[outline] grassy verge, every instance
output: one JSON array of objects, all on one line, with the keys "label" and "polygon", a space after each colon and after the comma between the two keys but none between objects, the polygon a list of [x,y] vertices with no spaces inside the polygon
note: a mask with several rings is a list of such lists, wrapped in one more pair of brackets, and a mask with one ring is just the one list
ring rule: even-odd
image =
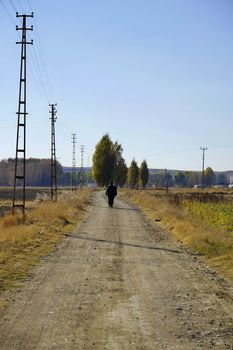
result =
[{"label": "grassy verge", "polygon": [[18,285],[27,275],[30,268],[38,262],[39,258],[47,254],[52,251],[57,243],[63,238],[66,233],[70,232],[83,217],[85,213],[85,206],[89,201],[91,190],[84,189],[73,194],[67,192],[60,195],[57,202],[45,202],[34,204],[29,206],[31,207],[24,216],[20,215],[14,215],[10,214],[0,219],[0,292]]},{"label": "grassy verge", "polygon": [[233,281],[233,201],[217,196],[208,194],[199,196],[194,196],[183,193],[160,194],[153,191],[122,190],[121,195],[123,198],[131,201],[141,207],[147,215],[154,221],[159,221],[164,228],[173,234],[176,239],[187,246],[191,247],[193,251],[202,253],[208,261],[208,264]]}]

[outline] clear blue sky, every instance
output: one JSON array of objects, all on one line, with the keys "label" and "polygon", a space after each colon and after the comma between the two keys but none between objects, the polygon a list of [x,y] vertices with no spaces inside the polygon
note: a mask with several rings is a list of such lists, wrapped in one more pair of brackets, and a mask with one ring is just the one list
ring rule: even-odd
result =
[{"label": "clear blue sky", "polygon": [[[68,1],[16,0],[1,0],[0,7],[1,55],[0,60],[0,94],[1,98],[0,159],[15,156],[16,123],[19,77],[20,47],[14,43],[18,38],[14,23],[20,22],[15,18],[14,6],[19,12],[30,11],[29,3],[34,10],[35,18],[28,21],[28,25],[35,24],[37,28],[30,35],[34,40],[34,47],[28,47],[29,58],[28,77],[28,104],[27,157],[50,157],[50,125],[48,109],[48,103],[57,102],[57,156],[63,165],[72,165],[72,147],[70,134],[77,132],[77,163],[80,164],[80,154],[78,150],[82,143],[86,146],[84,165],[90,165],[95,145],[104,133],[108,132],[113,140],[118,140],[124,148],[124,155],[129,165],[133,157],[140,163],[145,158],[151,168],[168,168],[199,170],[201,166],[201,155],[200,146],[207,146],[206,166],[211,166],[215,170],[226,170],[233,169],[233,0],[72,0]],[[41,58],[38,34],[46,63],[46,69]],[[8,7],[8,14],[1,3]]]}]

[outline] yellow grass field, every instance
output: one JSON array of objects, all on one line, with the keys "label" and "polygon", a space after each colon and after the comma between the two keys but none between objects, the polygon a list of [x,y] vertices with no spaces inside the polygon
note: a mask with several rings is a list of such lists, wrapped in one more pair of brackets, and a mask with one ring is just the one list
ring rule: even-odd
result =
[{"label": "yellow grass field", "polygon": [[42,202],[34,201],[26,203],[28,208],[25,215],[19,214],[16,215],[8,214],[0,219],[0,292],[18,285],[27,275],[30,268],[38,262],[39,258],[47,254],[53,250],[55,246],[59,243],[66,233],[71,232],[75,225],[85,216],[85,206],[88,204],[91,193],[90,189],[77,190],[74,195],[69,191],[65,191],[59,195],[57,202]]},{"label": "yellow grass field", "polygon": [[193,251],[201,253],[208,262],[209,265],[213,267],[223,275],[233,282],[233,200],[232,191],[218,192],[213,190],[205,192],[198,191],[176,190],[170,192],[151,190],[142,191],[132,190],[121,190],[121,196],[125,199],[134,203],[140,207],[150,219],[159,223],[179,241],[183,244],[191,248]]}]

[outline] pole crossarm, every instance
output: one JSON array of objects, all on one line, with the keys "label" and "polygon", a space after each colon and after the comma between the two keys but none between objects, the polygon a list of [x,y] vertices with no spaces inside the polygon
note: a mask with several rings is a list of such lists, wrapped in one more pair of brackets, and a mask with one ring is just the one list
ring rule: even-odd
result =
[{"label": "pole crossarm", "polygon": [[32,40],[29,42],[20,41],[22,42],[16,42],[16,44],[20,44],[33,45],[33,40]]},{"label": "pole crossarm", "polygon": [[17,32],[19,30],[29,30],[33,31],[33,25],[30,26],[32,27],[25,27],[27,28],[20,27],[17,25],[16,24],[16,28]]},{"label": "pole crossarm", "polygon": [[19,14],[17,11],[16,13],[16,18],[21,18],[19,17],[26,18],[33,18],[34,17],[34,13],[32,11],[31,14]]}]

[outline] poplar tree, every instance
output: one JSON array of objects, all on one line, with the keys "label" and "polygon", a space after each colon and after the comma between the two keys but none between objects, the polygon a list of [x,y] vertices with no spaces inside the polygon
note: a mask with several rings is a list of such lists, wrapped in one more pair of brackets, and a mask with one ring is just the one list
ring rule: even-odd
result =
[{"label": "poplar tree", "polygon": [[133,159],[130,166],[128,170],[128,185],[133,189],[138,184],[139,180],[139,169],[136,161]]},{"label": "poplar tree", "polygon": [[140,181],[143,189],[145,189],[146,185],[148,182],[149,176],[149,172],[146,160],[143,160],[143,161],[140,168],[140,172],[139,177],[140,175]]},{"label": "poplar tree", "polygon": [[100,186],[108,186],[109,184],[113,179],[114,172],[116,164],[116,144],[114,145],[112,141],[107,132],[107,134],[104,135],[96,146],[95,151],[93,157],[92,174],[93,178],[99,187]]},{"label": "poplar tree", "polygon": [[114,173],[114,181],[117,186],[123,187],[127,181],[127,177],[128,169],[125,163],[125,161],[121,156],[117,161],[117,162]]},{"label": "poplar tree", "polygon": [[215,182],[215,178],[216,180],[215,174],[212,168],[211,167],[207,167],[204,172],[204,184],[208,186],[210,186],[214,184]]}]

